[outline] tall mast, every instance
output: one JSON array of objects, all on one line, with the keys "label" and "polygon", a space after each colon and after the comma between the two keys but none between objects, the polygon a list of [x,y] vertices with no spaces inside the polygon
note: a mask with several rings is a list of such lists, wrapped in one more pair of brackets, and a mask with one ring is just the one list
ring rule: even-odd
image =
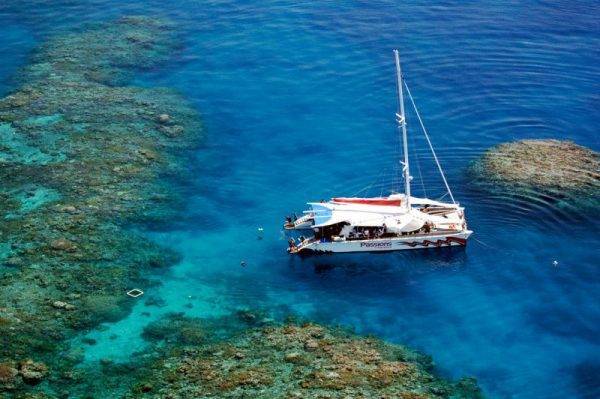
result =
[{"label": "tall mast", "polygon": [[400,62],[399,57],[399,52],[395,48],[394,52],[397,76],[397,85],[399,109],[399,113],[396,114],[399,127],[401,129],[403,146],[404,162],[400,161],[403,166],[403,174],[405,182],[405,194],[406,198],[405,201],[407,210],[410,210],[410,195],[411,197],[410,182],[411,178],[409,168],[409,160],[407,138],[406,121],[405,117],[403,93],[403,86]]}]

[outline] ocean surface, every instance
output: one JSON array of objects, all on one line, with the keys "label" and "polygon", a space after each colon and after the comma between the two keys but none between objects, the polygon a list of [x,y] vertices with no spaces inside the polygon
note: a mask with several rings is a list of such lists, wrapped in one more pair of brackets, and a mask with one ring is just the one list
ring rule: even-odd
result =
[{"label": "ocean surface", "polygon": [[[139,335],[144,326],[164,313],[175,311],[202,317],[225,314],[239,308],[262,308],[277,318],[292,313],[324,323],[349,325],[357,331],[412,346],[432,355],[443,376],[475,376],[490,398],[600,398],[600,230],[598,210],[583,210],[544,196],[519,197],[481,192],[473,187],[465,168],[489,146],[522,138],[562,138],[600,151],[600,3],[592,1],[443,1],[433,5],[425,1],[220,1],[4,0],[0,5],[0,95],[8,93],[17,85],[19,68],[27,63],[33,48],[53,35],[82,27],[87,23],[135,14],[167,17],[175,21],[184,45],[169,64],[137,75],[134,85],[175,87],[191,100],[202,116],[208,138],[189,163],[195,179],[186,183],[187,209],[168,229],[148,232],[149,236],[182,252],[183,262],[158,277],[161,287],[144,287],[147,296],[163,298],[165,307],[147,306],[142,297],[127,318],[87,334],[99,343],[86,349],[86,363],[108,358],[121,362],[147,345]],[[399,48],[404,72],[457,199],[466,208],[469,224],[475,233],[467,248],[373,255],[343,255],[301,259],[288,256],[281,226],[285,214],[302,211],[306,201],[338,196],[385,194],[398,187],[399,141],[394,119],[396,103],[392,48]],[[415,195],[441,196],[444,188],[412,113],[408,113]]]}]

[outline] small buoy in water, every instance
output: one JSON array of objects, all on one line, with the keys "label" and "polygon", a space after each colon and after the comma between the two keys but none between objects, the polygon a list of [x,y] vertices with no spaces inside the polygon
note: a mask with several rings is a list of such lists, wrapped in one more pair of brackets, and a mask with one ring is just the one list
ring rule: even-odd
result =
[{"label": "small buoy in water", "polygon": [[554,267],[555,265],[555,267],[558,266],[559,262],[556,260],[555,259],[552,263]]},{"label": "small buoy in water", "polygon": [[244,267],[246,266],[246,262],[242,260],[240,263],[241,266]]}]

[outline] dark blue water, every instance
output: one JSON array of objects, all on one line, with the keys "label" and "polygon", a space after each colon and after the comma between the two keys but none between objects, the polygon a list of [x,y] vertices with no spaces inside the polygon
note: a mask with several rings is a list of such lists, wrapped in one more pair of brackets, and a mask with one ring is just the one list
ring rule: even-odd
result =
[{"label": "dark blue water", "polygon": [[[167,16],[178,22],[185,46],[169,66],[139,76],[137,84],[173,86],[181,90],[200,109],[209,138],[191,166],[198,176],[189,186],[189,209],[173,231],[156,233],[157,238],[182,251],[185,257],[156,290],[169,304],[152,315],[172,310],[203,316],[219,315],[241,306],[265,307],[277,315],[293,312],[327,323],[342,323],[396,342],[403,342],[432,354],[442,373],[449,376],[474,375],[491,398],[592,398],[600,396],[600,228],[594,218],[599,210],[584,210],[533,195],[523,198],[482,193],[471,187],[465,168],[488,147],[496,143],[525,138],[563,138],[599,150],[600,102],[600,3],[589,1],[552,1],[442,2],[434,6],[422,1],[332,1],[301,4],[290,1],[211,1],[143,2],[96,0],[92,1],[9,1],[0,5],[0,46],[4,58],[0,66],[0,92],[10,90],[17,68],[25,63],[33,46],[50,35],[94,21],[131,13]],[[280,226],[284,214],[303,209],[304,202],[339,195],[386,193],[397,176],[398,139],[394,124],[395,103],[392,47],[400,49],[406,76],[458,200],[467,208],[467,215],[475,236],[466,250],[437,250],[373,256],[341,256],[302,260],[288,258]],[[147,310],[141,302],[129,318],[92,334],[100,342],[87,353],[89,361],[105,357],[125,360],[129,351],[145,347],[138,332],[149,319],[139,315]],[[415,194],[435,197],[444,191],[432,160],[414,124],[410,130]],[[264,240],[256,240],[258,226],[264,227]],[[115,342],[106,338],[117,330],[121,338]]]}]

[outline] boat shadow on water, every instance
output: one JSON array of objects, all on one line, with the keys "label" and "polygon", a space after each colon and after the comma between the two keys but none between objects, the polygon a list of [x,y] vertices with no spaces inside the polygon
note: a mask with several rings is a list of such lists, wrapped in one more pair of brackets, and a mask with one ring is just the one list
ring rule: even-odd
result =
[{"label": "boat shadow on water", "polygon": [[369,256],[369,254],[345,254],[308,258],[291,258],[290,263],[290,272],[282,276],[280,286],[292,286],[301,298],[314,297],[320,306],[302,307],[303,300],[299,300],[300,306],[310,318],[324,322],[352,325],[362,332],[383,333],[388,322],[371,324],[368,317],[360,316],[365,312],[374,315],[379,320],[395,317],[400,308],[406,315],[425,314],[432,314],[439,311],[439,306],[436,302],[436,295],[431,293],[430,281],[452,279],[463,274],[466,266],[466,251],[459,249],[441,248],[429,251],[414,251],[398,252]]},{"label": "boat shadow on water", "polygon": [[326,273],[334,269],[341,268],[360,273],[391,271],[401,268],[409,270],[417,267],[429,270],[443,268],[449,268],[453,269],[462,268],[466,265],[467,257],[466,247],[462,246],[436,247],[413,251],[379,251],[359,253],[320,253],[316,252],[290,258],[289,263],[291,267],[300,266],[304,268],[312,266],[316,273]]}]

